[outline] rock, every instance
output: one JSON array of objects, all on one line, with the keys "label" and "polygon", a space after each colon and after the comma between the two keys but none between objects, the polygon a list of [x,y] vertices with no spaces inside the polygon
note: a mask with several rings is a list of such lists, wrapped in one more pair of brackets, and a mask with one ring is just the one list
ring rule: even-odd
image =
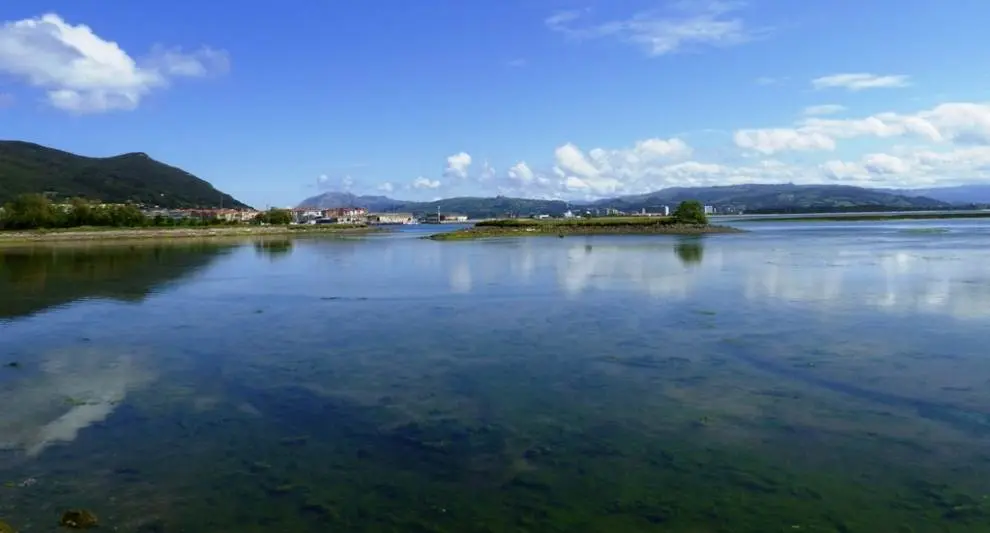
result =
[{"label": "rock", "polygon": [[61,526],[73,529],[88,529],[98,526],[98,519],[95,514],[87,510],[78,509],[64,512],[59,523]]}]

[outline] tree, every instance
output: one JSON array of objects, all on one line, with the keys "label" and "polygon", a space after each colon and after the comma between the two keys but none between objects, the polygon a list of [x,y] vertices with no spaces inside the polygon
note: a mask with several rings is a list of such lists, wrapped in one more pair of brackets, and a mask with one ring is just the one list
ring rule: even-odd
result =
[{"label": "tree", "polygon": [[709,223],[705,212],[704,207],[699,201],[693,200],[688,200],[681,203],[674,212],[672,216],[673,221],[678,224],[682,224],[703,225]]},{"label": "tree", "polygon": [[51,227],[57,223],[57,213],[49,199],[43,195],[37,194],[26,194],[17,197],[5,205],[3,211],[2,227],[6,229],[29,229]]},{"label": "tree", "polygon": [[257,223],[264,223],[276,225],[285,225],[292,222],[292,215],[288,210],[280,209],[272,209],[261,213],[253,220]]}]

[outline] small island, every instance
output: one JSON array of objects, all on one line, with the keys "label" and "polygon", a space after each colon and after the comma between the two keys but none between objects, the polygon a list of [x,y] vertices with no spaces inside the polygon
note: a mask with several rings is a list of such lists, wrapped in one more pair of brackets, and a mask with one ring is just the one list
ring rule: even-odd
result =
[{"label": "small island", "polygon": [[472,227],[430,235],[429,239],[440,241],[467,240],[498,237],[587,235],[608,234],[614,235],[643,234],[690,235],[732,233],[740,233],[744,231],[733,227],[709,224],[704,208],[699,201],[685,201],[669,216],[611,216],[586,218],[582,217],[553,219],[502,219],[479,222]]}]

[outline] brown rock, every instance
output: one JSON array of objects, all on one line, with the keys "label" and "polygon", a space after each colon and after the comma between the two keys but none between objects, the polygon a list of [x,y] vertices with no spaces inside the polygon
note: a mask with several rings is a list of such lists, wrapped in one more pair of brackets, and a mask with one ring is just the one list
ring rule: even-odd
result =
[{"label": "brown rock", "polygon": [[87,510],[78,509],[64,512],[60,521],[61,526],[73,529],[88,529],[98,526],[98,519],[95,514]]}]

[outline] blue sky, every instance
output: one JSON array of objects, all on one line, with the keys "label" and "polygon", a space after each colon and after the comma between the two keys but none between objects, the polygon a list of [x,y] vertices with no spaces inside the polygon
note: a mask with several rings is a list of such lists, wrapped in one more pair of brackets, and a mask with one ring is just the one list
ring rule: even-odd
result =
[{"label": "blue sky", "polygon": [[285,2],[142,2],[5,0],[0,21],[0,138],[27,140],[94,157],[138,150],[185,169],[256,206],[293,204],[324,189],[407,198],[501,194],[578,199],[647,191],[672,186],[765,182],[840,183],[881,187],[921,187],[990,181],[990,72],[985,67],[990,3],[981,1],[873,0],[869,2],[757,0],[748,2],[611,0],[408,1],[292,0]]}]

